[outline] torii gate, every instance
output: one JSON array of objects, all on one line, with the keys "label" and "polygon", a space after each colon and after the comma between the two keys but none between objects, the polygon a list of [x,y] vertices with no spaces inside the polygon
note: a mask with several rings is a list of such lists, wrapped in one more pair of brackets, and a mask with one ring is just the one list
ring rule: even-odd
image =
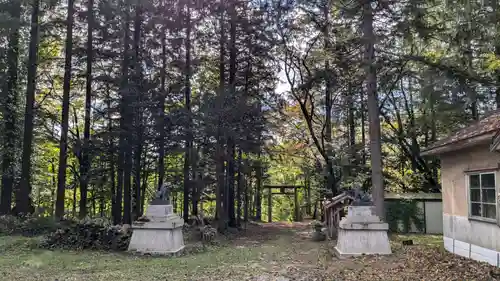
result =
[{"label": "torii gate", "polygon": [[[268,222],[272,222],[272,195],[293,195],[294,197],[294,221],[299,221],[299,210],[298,197],[297,190],[303,186],[283,185],[264,185],[263,187],[264,189],[268,189]],[[273,189],[279,189],[279,192],[272,192]],[[288,191],[291,190],[293,191]]]}]

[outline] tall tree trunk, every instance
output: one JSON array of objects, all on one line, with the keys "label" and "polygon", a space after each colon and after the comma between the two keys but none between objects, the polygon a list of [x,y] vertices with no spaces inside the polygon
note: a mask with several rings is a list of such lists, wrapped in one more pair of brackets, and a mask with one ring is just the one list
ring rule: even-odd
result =
[{"label": "tall tree trunk", "polygon": [[87,45],[86,76],[86,88],[85,105],[84,128],[84,134],[83,145],[81,154],[80,173],[80,212],[79,214],[80,218],[84,218],[87,214],[87,201],[88,185],[90,166],[89,148],[90,140],[91,107],[92,95],[92,74],[93,52],[93,39],[94,19],[93,10],[94,0],[88,0],[87,7],[87,19],[88,23],[87,28]]},{"label": "tall tree trunk", "polygon": [[[495,33],[495,38],[499,38],[500,34],[500,12],[498,8],[498,4],[497,1],[490,1],[492,10],[491,18],[491,22],[495,23],[494,27]],[[500,86],[497,86],[495,90],[495,96],[496,108],[500,110]],[[495,40],[494,45],[494,52],[496,57],[500,57],[500,42],[499,40]],[[495,73],[497,85],[499,85],[500,83],[500,70],[496,70]]]},{"label": "tall tree trunk", "polygon": [[192,215],[194,216],[198,216],[198,208],[199,198],[201,190],[200,188],[202,176],[201,170],[199,169],[200,149],[201,144],[199,145],[198,146],[196,150],[194,149],[195,145],[193,144],[191,159],[191,163],[192,165],[191,169],[192,173],[192,178],[193,180],[191,185]]},{"label": "tall tree trunk", "polygon": [[68,0],[67,16],[66,25],[67,23],[65,50],[65,66],[63,86],[62,118],[61,123],[61,130],[59,159],[58,178],[56,209],[55,215],[58,219],[62,219],[64,215],[64,206],[66,182],[66,175],[68,151],[68,140],[69,118],[70,93],[72,69],[72,56],[73,40],[72,36],[73,32],[74,8],[74,0]]},{"label": "tall tree trunk", "polygon": [[[142,193],[140,200],[140,211],[139,216],[142,216],[144,212],[145,200],[146,196],[147,184],[148,186],[149,171],[148,173],[149,168],[145,160],[143,160],[144,166],[142,170],[143,172],[142,176],[141,195]],[[146,148],[143,157],[146,158],[147,152],[146,154],[147,149]]]},{"label": "tall tree trunk", "polygon": [[100,218],[105,217],[105,213],[106,199],[104,191],[105,177],[103,181],[102,179],[99,183],[99,195],[100,193],[99,200],[99,216],[102,217]]},{"label": "tall tree trunk", "polygon": [[[227,205],[226,211],[228,215],[228,222],[229,226],[234,227],[236,223],[235,220],[235,202],[234,198],[235,188],[235,143],[234,139],[235,129],[231,127],[227,140],[227,171],[226,200],[224,201]],[[231,2],[229,6],[230,10],[230,38],[229,77],[229,81],[230,95],[229,100],[236,101],[236,71],[237,73],[236,64],[237,57],[236,34],[236,26],[237,22],[236,13],[236,2]]]},{"label": "tall tree trunk", "polygon": [[307,172],[306,177],[305,184],[307,200],[307,212],[308,216],[311,216],[312,212],[312,206],[311,187],[311,183],[310,176],[312,176],[308,173]]},{"label": "tall tree trunk", "polygon": [[[435,99],[434,84],[434,80],[432,74],[429,78],[429,82],[431,86],[431,91],[429,96],[430,118],[431,125],[430,126],[431,132],[430,141],[433,143],[437,141],[437,135],[436,116]],[[439,182],[438,179],[438,160],[435,156],[431,163],[432,176],[435,182]]]},{"label": "tall tree trunk", "polygon": [[[254,173],[254,169],[251,167],[249,167],[250,171],[249,174],[249,178],[248,187],[247,189],[249,193],[248,200],[249,200],[249,204],[248,202],[250,216],[251,216],[254,220],[256,216],[255,199],[255,192],[254,187],[253,189],[254,183],[253,184],[254,177],[252,176]],[[256,175],[255,178],[256,180]]]},{"label": "tall tree trunk", "polygon": [[[466,1],[465,4],[467,23],[468,26],[466,32],[465,52],[464,56],[466,60],[466,68],[469,72],[473,72],[473,53],[472,40],[473,32],[471,23],[473,19],[472,18],[472,7],[470,1]],[[474,86],[471,82],[469,78],[465,83],[465,87],[467,95],[470,100],[470,104],[471,114],[472,120],[476,121],[479,119],[478,104],[478,99],[476,89],[475,91]]]},{"label": "tall tree trunk", "polygon": [[377,92],[376,70],[374,49],[375,39],[373,25],[373,10],[371,4],[372,0],[363,0],[363,16],[362,20],[363,38],[363,42],[365,46],[364,61],[365,75],[365,82],[367,98],[369,120],[371,159],[371,165],[373,192],[373,199],[375,206],[375,212],[381,219],[385,219],[384,202],[384,184],[382,170],[382,161],[381,142],[380,127],[379,110]]},{"label": "tall tree trunk", "polygon": [[144,131],[143,124],[142,95],[142,72],[140,51],[141,45],[142,10],[141,4],[136,4],[136,13],[134,21],[134,46],[135,54],[134,58],[135,76],[135,85],[136,105],[134,117],[136,133],[134,145],[135,150],[134,153],[134,194],[133,207],[134,219],[139,217],[141,212],[141,167],[141,163],[143,147],[143,135]]},{"label": "tall tree trunk", "polygon": [[111,217],[114,225],[120,223],[116,221],[116,177],[115,179],[116,174],[115,167],[114,156],[111,156],[113,157],[109,159],[109,169],[110,183],[109,181],[110,187],[111,208]]},{"label": "tall tree trunk", "polygon": [[191,15],[190,0],[186,1],[186,16],[185,20],[186,28],[186,33],[185,48],[186,52],[185,63],[185,94],[185,107],[188,123],[186,127],[185,153],[184,157],[183,178],[184,192],[183,201],[183,217],[186,222],[189,218],[189,194],[191,182],[190,171],[191,163],[191,149],[193,140],[191,124]]},{"label": "tall tree trunk", "polygon": [[[73,218],[76,218],[77,212],[77,207],[76,209],[77,203],[77,186],[76,184],[73,186],[72,199],[72,213],[71,213]],[[77,178],[74,178],[75,182],[76,183]]]},{"label": "tall tree trunk", "polygon": [[27,77],[25,114],[23,137],[23,145],[21,175],[20,187],[17,192],[16,197],[16,208],[18,212],[26,213],[30,210],[31,176],[31,163],[33,140],[34,108],[36,85],[36,81],[39,41],[39,26],[40,0],[33,0],[33,4],[31,18],[31,24],[29,50]]},{"label": "tall tree trunk", "polygon": [[111,102],[110,91],[109,86],[106,86],[106,104],[107,108],[108,128],[108,132],[110,135],[107,154],[108,154],[109,168],[110,185],[111,205],[111,213],[113,222],[115,225],[121,223],[121,211],[118,210],[117,199],[117,194],[118,194],[116,182],[115,157],[115,149],[113,131],[113,125],[111,107]]},{"label": "tall tree trunk", "polygon": [[51,178],[51,194],[50,209],[50,213],[51,217],[53,215],[55,210],[54,206],[55,190],[57,189],[57,185],[56,172],[55,163],[56,159],[52,158],[50,162],[51,166],[52,177]]},{"label": "tall tree trunk", "polygon": [[[143,143],[142,137],[143,131],[142,124],[136,124],[141,127],[137,128],[138,134],[136,137],[137,139],[135,146],[134,157],[134,180],[133,209],[134,219],[139,218],[141,211],[141,198],[143,194],[141,196],[141,169],[142,167],[141,162],[143,150],[142,141]],[[142,119],[142,112],[140,115],[135,117]],[[138,121],[142,123],[142,120]]]},{"label": "tall tree trunk", "polygon": [[160,90],[158,94],[158,108],[157,121],[158,139],[157,143],[158,151],[158,182],[157,189],[159,190],[164,182],[165,170],[165,136],[165,110],[166,88],[166,71],[167,65],[166,42],[166,23],[162,30],[161,38],[162,60],[162,65],[160,71]]},{"label": "tall tree trunk", "polygon": [[349,146],[350,150],[349,161],[350,166],[349,169],[350,173],[352,171],[351,167],[357,164],[356,153],[356,133],[355,110],[354,103],[353,99],[354,97],[351,84],[349,81],[348,88],[347,98],[348,102],[348,112],[349,142]]},{"label": "tall tree trunk", "polygon": [[216,166],[217,181],[216,196],[216,210],[218,221],[218,228],[220,232],[226,228],[226,214],[222,205],[222,201],[225,196],[223,193],[225,189],[224,147],[224,143],[223,112],[225,109],[224,103],[225,99],[225,42],[224,13],[225,7],[224,0],[220,0],[220,18],[219,22],[220,28],[220,35],[219,66],[219,91],[217,99],[217,114],[218,118],[217,131],[216,160],[215,158]]},{"label": "tall tree trunk", "polygon": [[327,189],[331,190],[333,195],[335,196],[337,192],[335,184],[335,180],[333,166],[333,161],[332,132],[331,116],[332,106],[332,72],[330,69],[330,62],[328,57],[330,54],[330,41],[329,31],[330,27],[329,20],[329,15],[331,11],[331,7],[330,0],[327,0],[324,9],[325,25],[323,34],[324,36],[324,47],[327,57],[325,61],[325,73],[327,74],[325,80],[325,143],[326,165],[327,172],[326,177],[326,183]]},{"label": "tall tree trunk", "polygon": [[362,92],[360,96],[361,104],[360,112],[361,114],[361,133],[362,161],[363,166],[367,165],[366,164],[366,134],[365,130],[366,116],[366,100],[364,99],[364,95]]},{"label": "tall tree trunk", "polygon": [[[251,187],[251,180],[252,170],[249,166],[248,159],[244,159],[244,164],[240,163],[242,162],[241,155],[242,152],[240,147],[239,156],[239,165],[243,165],[243,170],[238,172],[242,174],[242,179],[239,179],[238,187],[240,188],[240,184],[242,184],[244,189],[244,221],[247,222],[249,218],[249,213],[254,208],[250,208],[251,196],[248,195],[252,190],[249,186]],[[248,55],[246,59],[245,79],[245,83],[243,97],[245,100],[245,105],[247,105],[248,99],[251,95],[250,91],[251,87],[252,70],[253,32],[249,26],[245,26],[246,38],[246,47],[248,51]],[[245,141],[250,142],[250,136],[248,134]],[[239,217],[241,210],[237,212]],[[238,196],[239,200],[242,199]],[[249,16],[248,13],[245,15]],[[238,208],[241,209],[241,206]]]},{"label": "tall tree trunk", "polygon": [[[72,163],[69,167],[73,177],[73,182],[71,185],[73,189],[72,212],[72,216],[73,218],[77,218],[77,206],[80,202],[77,202],[77,190],[79,181],[78,176],[78,172],[77,174],[76,168]],[[78,124],[78,117],[77,112],[73,107],[73,124]],[[81,152],[76,149],[74,153],[80,164],[82,162],[81,153]],[[75,137],[76,141],[81,139],[80,134],[78,127],[76,127]]]},{"label": "tall tree trunk", "polygon": [[2,186],[0,200],[0,214],[7,214],[11,212],[13,186],[15,175],[15,155],[18,139],[16,110],[18,107],[18,71],[19,49],[19,37],[21,10],[21,1],[10,1],[10,15],[13,21],[13,25],[10,31],[8,42],[7,61],[7,80],[5,94],[2,101],[4,125],[3,140],[2,175]]},{"label": "tall tree trunk", "polygon": [[122,75],[120,89],[121,93],[120,116],[120,153],[118,159],[118,174],[117,201],[117,211],[121,216],[122,200],[122,189],[123,191],[123,215],[122,222],[125,224],[130,224],[131,220],[131,168],[130,125],[132,121],[130,103],[131,99],[130,94],[129,76],[130,58],[129,54],[130,48],[129,28],[130,16],[130,7],[129,0],[125,0],[123,27],[124,36],[123,41],[123,55],[121,69]]},{"label": "tall tree trunk", "polygon": [[247,222],[249,218],[249,211],[250,211],[249,207],[250,202],[249,189],[248,187],[251,186],[251,182],[249,181],[250,177],[248,161],[246,158],[244,161],[243,167],[244,177],[243,175],[244,180],[243,185],[244,191],[243,189],[244,199],[244,211],[243,218],[244,216],[244,221]]},{"label": "tall tree trunk", "polygon": [[237,204],[236,213],[236,225],[239,226],[241,225],[241,215],[242,209],[241,211],[242,204],[241,199],[241,193],[243,189],[244,179],[244,174],[242,160],[242,152],[240,147],[238,150],[238,163],[237,161],[238,168],[237,185],[236,200]]},{"label": "tall tree trunk", "polygon": [[91,208],[90,217],[93,217],[96,213],[96,192],[94,188],[91,192]]},{"label": "tall tree trunk", "polygon": [[123,145],[124,150],[123,155],[124,153],[123,184],[123,217],[122,222],[125,224],[131,224],[132,218],[132,155],[132,150],[131,141],[132,137],[130,129],[130,125],[133,121],[132,114],[132,109],[130,108],[128,109],[127,126],[126,124],[127,130],[125,139],[128,141]]},{"label": "tall tree trunk", "polygon": [[262,198],[262,184],[263,170],[262,164],[260,160],[260,153],[259,151],[258,157],[256,171],[256,186],[254,203],[255,205],[255,220],[258,221],[262,221],[262,202],[261,204]]}]

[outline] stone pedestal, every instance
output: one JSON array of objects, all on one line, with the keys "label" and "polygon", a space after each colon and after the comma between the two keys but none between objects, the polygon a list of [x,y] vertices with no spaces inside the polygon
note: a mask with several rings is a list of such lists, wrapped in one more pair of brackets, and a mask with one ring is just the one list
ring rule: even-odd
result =
[{"label": "stone pedestal", "polygon": [[389,228],[387,223],[382,222],[378,216],[374,215],[373,206],[348,206],[348,215],[340,221],[339,226],[337,244],[334,249],[337,256],[342,257],[356,256],[365,254],[366,255],[383,255],[392,253],[387,232]]},{"label": "stone pedestal", "polygon": [[147,222],[135,222],[132,226],[133,231],[128,250],[141,253],[156,254],[172,254],[184,249],[184,242],[182,230],[184,223],[183,219],[173,213],[173,209],[172,205],[151,204],[148,208],[145,217],[150,220]]}]

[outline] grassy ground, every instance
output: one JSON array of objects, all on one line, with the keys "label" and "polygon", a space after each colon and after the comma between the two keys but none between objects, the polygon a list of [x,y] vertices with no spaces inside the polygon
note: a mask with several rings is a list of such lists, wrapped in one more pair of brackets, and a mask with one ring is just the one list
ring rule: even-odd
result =
[{"label": "grassy ground", "polygon": [[[81,252],[59,251],[44,251],[36,248],[36,239],[17,237],[0,237],[0,280],[142,280],[239,280],[309,280],[491,280],[490,271],[494,269],[488,265],[464,259],[448,254],[443,250],[440,236],[392,236],[394,254],[388,257],[363,257],[345,260],[339,260],[330,254],[331,242],[316,243],[310,240],[310,227],[305,224],[284,224],[274,223],[249,226],[247,231],[228,242],[223,242],[220,246],[207,248],[205,252],[174,258],[141,257],[122,254],[86,251]],[[416,245],[401,247],[401,239],[413,239]]]}]

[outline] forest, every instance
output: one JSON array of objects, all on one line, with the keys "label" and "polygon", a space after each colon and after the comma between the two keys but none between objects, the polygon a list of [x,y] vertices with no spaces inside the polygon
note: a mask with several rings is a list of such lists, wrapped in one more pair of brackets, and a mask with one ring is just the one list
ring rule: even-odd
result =
[{"label": "forest", "polygon": [[[384,192],[440,192],[438,159],[420,157],[420,150],[442,137],[500,107],[500,8],[497,1],[419,0],[85,0],[1,0],[0,5],[0,145],[1,179],[0,214],[36,213],[59,218],[107,217],[115,224],[129,224],[142,215],[145,206],[164,182],[171,186],[174,209],[186,219],[201,214],[217,218],[219,229],[241,225],[242,221],[266,219],[265,185],[294,185],[304,187],[298,191],[303,215],[316,213],[322,198],[335,195],[341,190],[355,186],[372,189],[375,202],[382,200]],[[276,220],[288,220],[293,214],[293,198],[276,196],[272,203]]]}]

